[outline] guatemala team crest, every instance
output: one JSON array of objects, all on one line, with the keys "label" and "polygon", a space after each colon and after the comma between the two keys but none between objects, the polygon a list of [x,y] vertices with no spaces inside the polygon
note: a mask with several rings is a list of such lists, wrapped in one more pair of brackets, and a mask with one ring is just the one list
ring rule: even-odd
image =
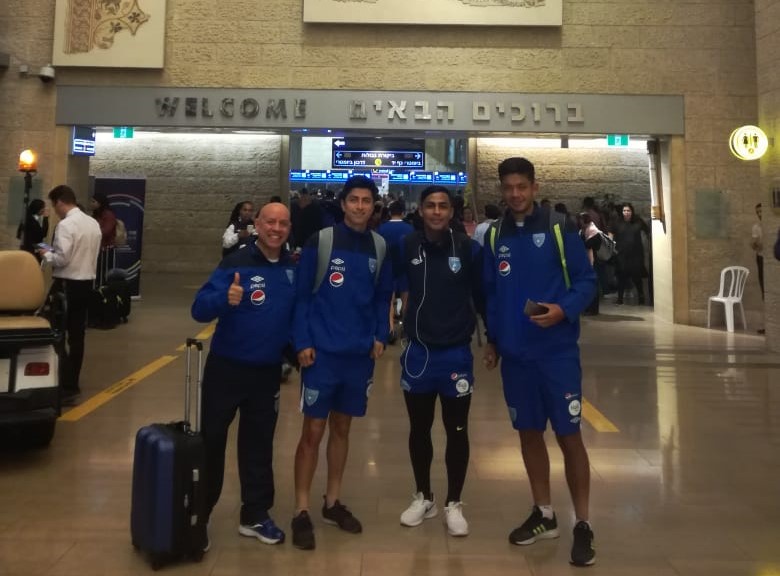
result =
[{"label": "guatemala team crest", "polygon": [[537,248],[541,248],[545,242],[546,234],[542,233],[536,233],[538,234],[533,234],[532,239],[534,243],[534,244]]},{"label": "guatemala team crest", "polygon": [[369,258],[368,260],[368,264],[369,270],[372,274],[376,272],[377,266],[377,260],[373,258]]},{"label": "guatemala team crest", "polygon": [[287,277],[290,284],[293,284],[294,282],[294,270],[290,269],[287,269],[286,272]]},{"label": "guatemala team crest", "polygon": [[454,273],[458,273],[461,269],[461,261],[459,257],[449,257],[448,261],[450,270]]}]

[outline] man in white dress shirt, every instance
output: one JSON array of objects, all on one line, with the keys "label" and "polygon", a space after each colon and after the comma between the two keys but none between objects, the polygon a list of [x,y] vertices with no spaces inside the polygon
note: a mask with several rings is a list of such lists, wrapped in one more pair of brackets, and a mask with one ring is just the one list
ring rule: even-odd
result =
[{"label": "man in white dress shirt", "polygon": [[101,241],[101,231],[97,221],[77,208],[75,192],[64,184],[51,189],[48,196],[52,206],[60,221],[56,228],[52,247],[40,249],[41,256],[52,266],[54,281],[53,290],[60,290],[65,294],[67,305],[66,335],[67,339],[67,352],[61,360],[64,364],[61,381],[62,401],[63,405],[72,405],[76,403],[80,394],[79,379],[84,353],[84,340],[86,325],[88,301],[95,277],[97,259]]}]

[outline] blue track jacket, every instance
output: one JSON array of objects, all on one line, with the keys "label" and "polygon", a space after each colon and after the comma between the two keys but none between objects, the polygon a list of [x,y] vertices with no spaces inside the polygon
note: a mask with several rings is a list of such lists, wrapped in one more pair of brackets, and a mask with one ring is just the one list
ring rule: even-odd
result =
[{"label": "blue track jacket", "polygon": [[[219,356],[254,365],[271,365],[282,362],[282,351],[291,341],[292,316],[295,299],[295,281],[296,271],[287,254],[283,253],[279,261],[275,263],[269,262],[254,242],[226,256],[196,295],[191,311],[192,317],[199,322],[209,322],[218,317],[218,321],[210,350]],[[227,296],[229,286],[233,283],[235,271],[240,274],[240,283],[244,290],[242,301],[238,306],[229,306]]]},{"label": "blue track jacket", "polygon": [[[573,222],[568,220],[563,235],[565,256],[572,286],[567,290],[559,251],[550,224],[550,213],[535,204],[533,212],[526,217],[523,226],[517,227],[510,212],[503,218],[492,248],[489,241],[490,230],[485,236],[484,275],[488,340],[496,345],[500,356],[518,360],[535,360],[578,356],[579,316],[591,302],[596,289],[596,274],[588,259],[584,245]],[[567,317],[555,326],[543,329],[532,323],[523,312],[526,299],[559,304]]]},{"label": "blue track jacket", "polygon": [[293,340],[296,351],[311,348],[337,354],[367,354],[371,351],[375,340],[386,344],[389,333],[389,309],[392,292],[392,269],[389,255],[384,258],[378,280],[375,284],[375,273],[377,262],[373,241],[370,232],[358,232],[341,223],[334,227],[333,247],[327,271],[318,289],[313,293],[318,257],[318,234],[313,234],[304,246],[299,264],[296,306],[294,316]]}]

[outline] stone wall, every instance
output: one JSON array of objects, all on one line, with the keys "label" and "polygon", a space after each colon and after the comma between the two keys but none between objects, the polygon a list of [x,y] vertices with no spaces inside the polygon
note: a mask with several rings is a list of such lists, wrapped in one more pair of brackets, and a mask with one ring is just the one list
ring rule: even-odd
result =
[{"label": "stone wall", "polygon": [[146,199],[144,227],[143,266],[147,271],[210,271],[221,256],[221,239],[232,209],[237,202],[250,199],[257,207],[274,195],[286,195],[288,190],[279,190],[280,162],[279,158],[280,140],[278,136],[198,134],[165,134],[141,133],[131,140],[113,140],[110,134],[99,137],[97,155],[90,161],[90,174],[101,178],[122,177],[146,179]]},{"label": "stone wall", "polygon": [[[774,54],[777,2],[770,0],[672,0],[660,3],[648,0],[563,0],[563,27],[508,28],[344,25],[303,25],[300,0],[168,0],[165,70],[58,69],[56,84],[45,86],[35,77],[21,78],[17,68],[22,62],[38,68],[50,60],[54,2],[47,0],[5,0],[0,11],[0,49],[11,54],[11,68],[0,73],[0,218],[5,222],[8,186],[20,148],[31,145],[43,152],[40,177],[46,190],[54,183],[52,133],[57,84],[406,90],[533,93],[682,94],[685,98],[685,188],[675,192],[686,197],[689,223],[695,221],[695,196],[691,190],[720,189],[730,198],[726,239],[700,239],[692,226],[687,229],[687,252],[674,257],[685,259],[691,323],[703,323],[707,300],[720,268],[733,263],[751,264],[751,251],[745,239],[754,218],[753,206],[765,190],[759,178],[759,165],[742,163],[731,156],[725,143],[734,126],[758,122],[755,15],[758,10],[759,37],[766,46],[761,52],[762,79],[769,81],[763,114],[776,119]],[[745,302],[753,311],[762,308],[756,285],[752,282]],[[10,246],[9,226],[0,226],[0,244]]]},{"label": "stone wall", "polygon": [[515,147],[508,139],[493,140],[484,138],[478,140],[478,161],[477,165],[478,183],[477,194],[479,207],[488,202],[497,202],[500,196],[496,166],[504,159],[511,156],[522,156],[534,163],[540,188],[537,199],[547,198],[553,204],[563,202],[571,213],[578,212],[584,197],[593,196],[598,203],[609,198],[615,202],[631,202],[640,216],[649,221],[650,213],[650,196],[648,158],[646,151],[631,149],[620,150],[598,149],[548,149]]},{"label": "stone wall", "polygon": [[780,226],[780,207],[773,208],[772,188],[780,188],[780,0],[756,0],[756,23],[759,124],[774,143],[760,162],[761,166],[760,199],[763,205],[764,260],[766,291],[764,315],[767,345],[773,351],[780,352],[780,263],[773,257],[773,246],[778,237]]}]

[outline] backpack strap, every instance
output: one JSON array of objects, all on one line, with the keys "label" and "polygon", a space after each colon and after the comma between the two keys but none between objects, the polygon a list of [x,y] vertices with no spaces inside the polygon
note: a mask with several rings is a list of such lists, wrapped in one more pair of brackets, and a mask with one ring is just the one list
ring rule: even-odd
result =
[{"label": "backpack strap", "polygon": [[317,292],[327,272],[333,246],[334,231],[333,227],[328,227],[320,230],[318,233],[317,268],[312,293]]},{"label": "backpack strap", "polygon": [[571,283],[566,261],[562,229],[565,229],[566,219],[566,215],[551,211],[550,214],[550,224],[551,230],[555,238],[565,282],[567,290],[571,288]]},{"label": "backpack strap", "polygon": [[384,238],[375,231],[371,230],[372,238],[374,245],[377,263],[375,273],[375,285],[378,284],[380,273],[387,251],[387,246]]},{"label": "backpack strap", "polygon": [[491,252],[495,255],[495,242],[498,237],[500,237],[501,226],[503,221],[503,216],[492,223],[491,224],[487,232],[488,238],[488,243],[490,247]]},{"label": "backpack strap", "polygon": [[[334,227],[322,228],[318,233],[317,268],[312,293],[316,293],[323,281],[327,272],[333,247],[334,237]],[[372,230],[371,233],[376,256],[377,264],[374,274],[375,286],[378,282],[382,266],[387,253],[387,248],[386,243],[383,237]]]}]

